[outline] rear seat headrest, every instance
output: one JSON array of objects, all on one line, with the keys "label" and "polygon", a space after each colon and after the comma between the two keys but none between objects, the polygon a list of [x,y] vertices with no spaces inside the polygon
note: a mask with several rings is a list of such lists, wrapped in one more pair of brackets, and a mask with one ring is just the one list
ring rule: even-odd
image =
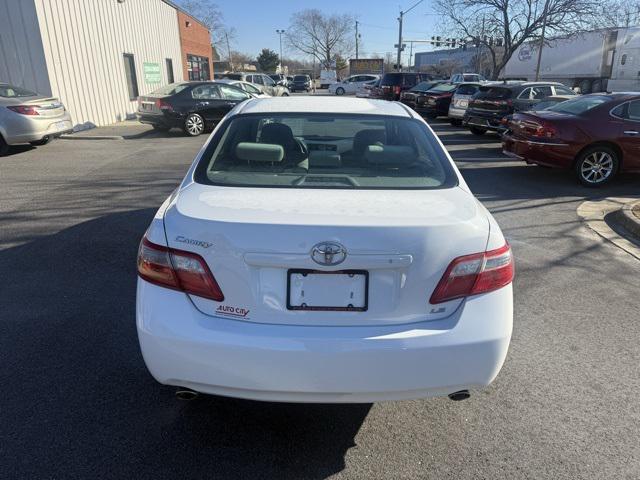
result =
[{"label": "rear seat headrest", "polygon": [[370,145],[365,149],[364,156],[368,163],[376,165],[401,166],[410,164],[417,159],[414,149],[408,146],[386,145],[381,146],[377,145]]},{"label": "rear seat headrest", "polygon": [[239,159],[251,162],[268,162],[277,163],[282,162],[284,155],[284,150],[281,145],[262,143],[241,142],[237,144],[235,151],[236,155]]}]

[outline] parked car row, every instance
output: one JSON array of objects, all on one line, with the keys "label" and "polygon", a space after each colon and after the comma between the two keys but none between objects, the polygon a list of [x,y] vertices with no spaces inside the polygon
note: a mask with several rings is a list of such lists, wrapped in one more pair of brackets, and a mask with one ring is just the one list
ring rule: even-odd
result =
[{"label": "parked car row", "polygon": [[640,172],[640,93],[593,94],[581,96],[559,82],[469,82],[455,83],[461,78],[453,76],[450,81],[423,81],[400,93],[400,101],[424,117],[431,118],[446,116],[453,125],[465,125],[473,134],[481,135],[491,130],[500,134],[504,154],[533,164],[573,170],[581,184],[591,187],[602,185],[610,181],[620,171]]}]

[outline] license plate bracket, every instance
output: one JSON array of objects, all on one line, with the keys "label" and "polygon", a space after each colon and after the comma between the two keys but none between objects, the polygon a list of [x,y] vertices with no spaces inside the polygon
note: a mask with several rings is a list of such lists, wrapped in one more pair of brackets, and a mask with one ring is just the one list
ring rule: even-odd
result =
[{"label": "license plate bracket", "polygon": [[369,272],[362,270],[323,271],[306,269],[288,269],[287,274],[287,309],[301,311],[346,311],[363,312],[368,310],[368,298]]}]

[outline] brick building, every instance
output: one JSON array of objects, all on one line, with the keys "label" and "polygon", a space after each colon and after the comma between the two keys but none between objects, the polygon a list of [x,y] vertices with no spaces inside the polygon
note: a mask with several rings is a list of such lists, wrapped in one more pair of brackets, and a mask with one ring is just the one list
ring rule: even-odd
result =
[{"label": "brick building", "polygon": [[183,71],[183,78],[186,80],[209,80],[213,78],[213,73],[212,48],[209,30],[197,20],[185,13],[179,10],[178,12],[178,23],[182,57]]}]

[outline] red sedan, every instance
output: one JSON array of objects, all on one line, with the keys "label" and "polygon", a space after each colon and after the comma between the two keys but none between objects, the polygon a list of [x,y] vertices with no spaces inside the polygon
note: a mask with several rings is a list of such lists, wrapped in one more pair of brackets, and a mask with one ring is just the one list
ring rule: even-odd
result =
[{"label": "red sedan", "polygon": [[611,180],[620,171],[640,171],[640,93],[614,93],[585,95],[558,104],[545,110],[515,113],[508,122],[508,130],[503,136],[502,146],[505,154],[531,163],[558,168],[573,169],[582,185],[591,187],[600,186]]}]

